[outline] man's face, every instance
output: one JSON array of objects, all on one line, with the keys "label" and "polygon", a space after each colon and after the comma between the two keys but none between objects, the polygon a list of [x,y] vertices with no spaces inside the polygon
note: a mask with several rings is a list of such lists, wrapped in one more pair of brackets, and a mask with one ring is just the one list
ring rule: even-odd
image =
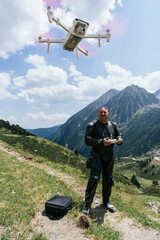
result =
[{"label": "man's face", "polygon": [[108,114],[108,109],[102,108],[101,109],[100,108],[98,113],[99,119],[99,121],[103,123],[106,123],[108,118],[109,112]]}]

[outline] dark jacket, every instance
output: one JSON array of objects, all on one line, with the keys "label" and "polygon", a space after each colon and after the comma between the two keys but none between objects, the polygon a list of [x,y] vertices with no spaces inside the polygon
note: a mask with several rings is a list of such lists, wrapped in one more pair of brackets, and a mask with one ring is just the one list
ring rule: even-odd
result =
[{"label": "dark jacket", "polygon": [[100,155],[113,152],[114,143],[108,146],[104,146],[103,143],[103,139],[107,137],[112,138],[117,138],[119,135],[119,133],[117,129],[117,125],[114,123],[110,121],[109,121],[105,124],[102,123],[98,120],[97,120],[88,124],[86,129],[85,140],[86,145],[91,146],[92,146],[91,154],[92,153],[96,152]]}]

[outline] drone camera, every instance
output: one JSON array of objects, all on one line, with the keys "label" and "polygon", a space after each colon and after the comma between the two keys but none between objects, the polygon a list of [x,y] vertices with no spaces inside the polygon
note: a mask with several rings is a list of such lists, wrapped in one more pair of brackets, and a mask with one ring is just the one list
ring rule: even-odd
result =
[{"label": "drone camera", "polygon": [[88,23],[84,21],[79,19],[75,19],[73,22],[74,29],[74,33],[78,35],[84,36],[89,25]]},{"label": "drone camera", "polygon": [[85,28],[83,26],[79,26],[76,31],[76,33],[80,35],[84,35],[85,33]]}]

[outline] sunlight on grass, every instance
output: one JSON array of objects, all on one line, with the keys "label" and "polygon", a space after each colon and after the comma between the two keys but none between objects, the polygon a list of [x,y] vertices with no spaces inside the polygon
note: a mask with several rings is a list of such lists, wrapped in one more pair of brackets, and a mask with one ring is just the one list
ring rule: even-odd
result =
[{"label": "sunlight on grass", "polygon": [[[12,157],[5,153],[0,152],[0,193],[1,197],[0,214],[1,226],[7,226],[12,234],[13,235],[20,231],[20,229],[25,229],[29,225],[31,220],[34,216],[37,211],[44,211],[44,204],[48,199],[57,194],[67,196],[71,196],[76,204],[80,201],[80,197],[75,194],[72,190],[61,181],[53,176],[47,174],[42,170],[33,167],[19,161],[14,157]],[[15,226],[19,226],[18,228]]]},{"label": "sunlight on grass", "polygon": [[[2,228],[5,227],[5,231],[1,238],[5,240],[10,239],[16,236],[16,240],[29,238],[33,240],[39,239],[44,240],[44,236],[34,232],[30,224],[36,213],[44,211],[44,204],[48,199],[57,194],[62,195],[73,197],[74,205],[73,209],[70,214],[76,218],[81,210],[84,199],[79,195],[73,191],[72,187],[67,186],[63,181],[45,172],[45,165],[52,169],[56,169],[60,172],[67,174],[74,177],[78,184],[86,186],[88,179],[89,172],[85,166],[85,158],[63,147],[56,144],[40,138],[15,135],[14,136],[6,131],[0,131],[1,143],[4,146],[19,152],[21,156],[27,160],[25,163],[6,153],[0,151],[0,193],[1,197],[0,210],[0,224]],[[152,181],[138,176],[137,178],[141,183],[140,189],[131,183],[131,177],[136,173],[139,163],[129,159],[124,161],[116,162],[114,174],[115,176],[115,185],[113,189],[111,200],[118,210],[123,216],[127,216],[144,225],[159,230],[160,228],[159,221],[157,213],[153,211],[152,204],[157,202],[157,212],[159,211],[158,207],[160,202],[160,197],[147,195],[144,191],[145,187],[151,187]],[[98,223],[95,216],[91,216],[92,226],[86,233],[94,235],[94,239],[100,240],[107,239],[119,240],[120,237],[118,232],[107,226],[103,226]],[[28,164],[27,161],[38,164],[41,168],[37,168]],[[101,180],[97,190],[101,195]]]}]

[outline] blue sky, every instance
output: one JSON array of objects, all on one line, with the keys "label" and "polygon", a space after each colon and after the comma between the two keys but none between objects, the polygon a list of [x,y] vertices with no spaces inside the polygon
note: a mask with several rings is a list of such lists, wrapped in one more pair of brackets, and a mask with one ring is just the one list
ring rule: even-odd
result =
[{"label": "blue sky", "polygon": [[[112,88],[119,90],[123,89],[127,86],[134,84],[144,88],[150,92],[154,92],[160,89],[160,26],[159,28],[160,16],[159,12],[160,6],[160,0],[101,0],[97,1],[93,0],[33,0],[0,0],[0,26],[1,30],[0,47],[0,118],[7,120],[12,124],[18,124],[22,127],[27,128],[32,128],[49,127],[63,123],[71,116]],[[77,59],[75,52],[64,51],[62,44],[55,44],[51,46],[50,52],[48,55],[46,44],[40,44],[36,41],[40,35],[46,37],[57,38],[66,37],[66,32],[53,23],[49,23],[46,14],[46,8],[48,4],[52,6],[54,14],[57,17],[67,26],[71,27],[74,18],[80,18],[89,23],[89,27],[86,33],[104,33],[108,27],[111,32],[111,39],[109,43],[104,40],[101,41],[101,48],[99,48],[96,40],[89,41],[83,40],[79,45],[89,51],[89,56],[86,57],[81,54]]]}]

